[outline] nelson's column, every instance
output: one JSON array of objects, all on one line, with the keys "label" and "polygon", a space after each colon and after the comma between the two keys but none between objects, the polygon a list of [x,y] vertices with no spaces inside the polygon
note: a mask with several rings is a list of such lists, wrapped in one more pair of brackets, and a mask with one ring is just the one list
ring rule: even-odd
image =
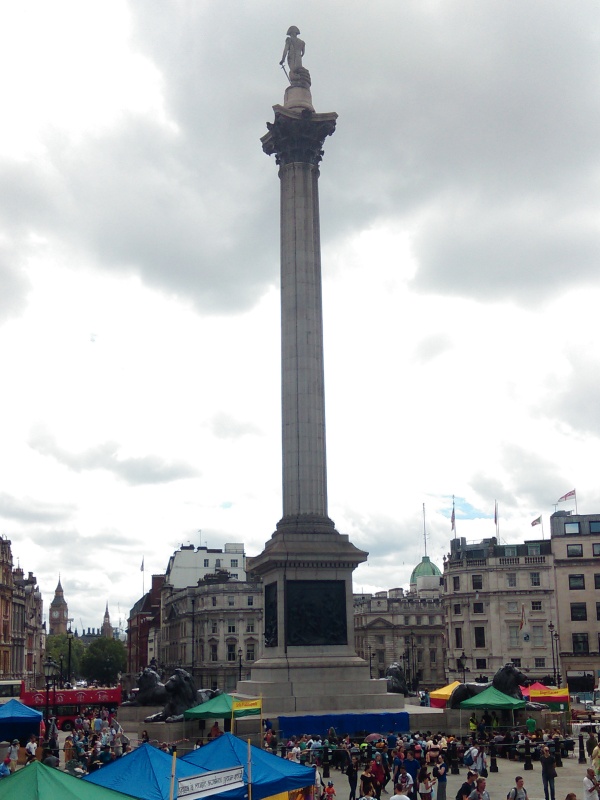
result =
[{"label": "nelson's column", "polygon": [[356,654],[354,646],[352,572],[368,555],[354,546],[345,535],[338,533],[328,515],[327,495],[322,305],[318,181],[324,140],[335,132],[337,113],[315,113],[312,103],[310,74],[302,64],[305,46],[295,26],[289,28],[281,65],[287,57],[290,84],[285,93],[284,104],[274,106],[275,119],[261,140],[265,154],[274,155],[279,168],[281,199],[281,279],[283,516],[261,554],[249,560],[249,567],[264,583],[264,655],[252,666],[251,679],[238,683],[239,692],[263,696],[264,713],[300,711],[375,709],[403,706],[403,697],[387,694],[386,681],[370,681],[368,663]]}]

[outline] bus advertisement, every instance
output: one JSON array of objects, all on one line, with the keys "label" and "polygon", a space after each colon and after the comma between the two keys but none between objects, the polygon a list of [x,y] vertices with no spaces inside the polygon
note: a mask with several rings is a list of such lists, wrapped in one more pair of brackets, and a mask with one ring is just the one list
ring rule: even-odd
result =
[{"label": "bus advertisement", "polygon": [[[56,717],[56,723],[60,730],[67,731],[72,730],[75,726],[75,719],[86,709],[100,710],[105,707],[111,710],[115,709],[120,705],[122,698],[121,687],[116,688],[92,688],[60,689],[50,688],[48,695],[50,714]],[[24,705],[38,710],[45,714],[46,702],[46,690],[34,690],[32,691],[22,691],[20,699]]]}]

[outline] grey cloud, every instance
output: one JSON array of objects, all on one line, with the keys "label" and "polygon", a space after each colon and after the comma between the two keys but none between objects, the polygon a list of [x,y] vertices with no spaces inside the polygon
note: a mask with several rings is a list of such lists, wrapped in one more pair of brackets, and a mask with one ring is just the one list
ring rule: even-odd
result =
[{"label": "grey cloud", "polygon": [[433,334],[422,339],[415,347],[414,356],[420,362],[425,363],[433,360],[448,350],[452,347],[452,342],[451,338],[443,334]]},{"label": "grey cloud", "polygon": [[600,360],[594,355],[590,356],[583,354],[571,353],[569,359],[572,369],[566,374],[553,380],[543,407],[539,407],[540,414],[552,418],[556,418],[580,434],[590,434],[600,437],[600,419],[598,411],[600,407]]},{"label": "grey cloud", "polygon": [[17,498],[7,493],[0,493],[0,517],[28,523],[35,522],[52,523],[67,519],[75,512],[75,506],[71,505],[50,503],[27,497]]},{"label": "grey cloud", "polygon": [[49,433],[39,430],[31,434],[29,444],[32,448],[43,455],[51,457],[75,472],[89,470],[102,469],[112,473],[117,477],[132,485],[166,483],[196,476],[198,471],[183,462],[170,462],[156,456],[150,455],[137,458],[118,458],[119,444],[112,442],[106,442],[78,453],[72,453],[61,447]]},{"label": "grey cloud", "polygon": [[559,496],[565,492],[564,487],[569,485],[569,479],[561,474],[557,465],[533,452],[524,449],[516,444],[506,445],[503,449],[501,461],[502,466],[510,477],[508,482],[516,497],[527,498],[533,508],[544,508],[554,501],[554,495]]}]

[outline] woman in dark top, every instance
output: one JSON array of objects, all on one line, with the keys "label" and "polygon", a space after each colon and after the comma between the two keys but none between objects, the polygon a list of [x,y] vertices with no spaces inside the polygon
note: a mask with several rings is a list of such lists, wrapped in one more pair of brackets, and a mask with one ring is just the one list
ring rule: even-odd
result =
[{"label": "woman in dark top", "polygon": [[347,765],[345,771],[348,778],[350,790],[349,800],[356,800],[356,791],[358,779],[359,766],[357,757],[352,757],[351,763]]},{"label": "woman in dark top", "polygon": [[360,789],[362,797],[374,797],[375,795],[376,778],[371,770],[371,765],[375,762],[368,762],[365,767],[360,779]]}]

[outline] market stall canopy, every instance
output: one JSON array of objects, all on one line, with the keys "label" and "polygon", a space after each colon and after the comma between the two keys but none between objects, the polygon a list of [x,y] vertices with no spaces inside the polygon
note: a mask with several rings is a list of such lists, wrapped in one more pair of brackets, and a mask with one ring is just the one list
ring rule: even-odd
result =
[{"label": "market stall canopy", "polygon": [[[169,800],[170,792],[170,780],[173,757],[147,743],[120,758],[85,776],[81,781],[128,794],[140,800]],[[198,769],[178,758],[176,762],[176,780],[194,776],[206,770]]]},{"label": "market stall canopy", "polygon": [[185,755],[181,760],[194,767],[198,773],[210,770],[219,770],[239,766],[244,768],[244,786],[218,795],[223,800],[242,800],[248,796],[248,752],[250,748],[252,793],[252,800],[261,800],[270,796],[314,785],[315,776],[314,769],[296,763],[249,745],[231,734],[226,733],[204,746]]},{"label": "market stall canopy", "polygon": [[570,700],[568,688],[547,688],[536,690],[532,685],[530,688],[530,701],[533,702],[547,704],[551,710],[558,711],[563,711],[568,709]]},{"label": "market stall canopy", "polygon": [[[243,698],[238,698],[226,693],[223,693],[202,704],[189,709],[184,712],[184,719],[188,720],[193,719],[197,720],[204,719],[222,719],[231,718],[232,714],[232,705],[234,701],[245,699]],[[235,711],[235,719],[250,716],[260,715],[260,705],[254,708],[239,709]]]},{"label": "market stall canopy", "polygon": [[525,700],[519,700],[503,693],[491,686],[483,691],[466,700],[462,701],[459,707],[462,709],[476,709],[499,710],[511,709],[514,710],[525,708],[526,704]]},{"label": "market stall canopy", "polygon": [[84,782],[80,779],[58,770],[44,765],[40,762],[34,761],[25,768],[20,769],[13,774],[0,780],[0,800],[58,800],[121,800],[131,800],[131,796],[99,786]]},{"label": "market stall canopy", "polygon": [[538,691],[542,690],[545,691],[550,688],[539,682],[535,682],[527,687],[522,687],[521,691],[524,696],[528,698],[531,690]]},{"label": "market stall canopy", "polygon": [[10,741],[14,738],[18,738],[22,742],[27,741],[31,734],[39,734],[41,720],[43,716],[41,712],[23,705],[21,702],[13,698],[3,705],[0,705],[0,740],[5,740]]},{"label": "market stall canopy", "polygon": [[459,681],[455,681],[450,684],[434,691],[430,692],[430,703],[431,707],[440,708],[445,708],[449,697],[457,686],[461,685]]}]

